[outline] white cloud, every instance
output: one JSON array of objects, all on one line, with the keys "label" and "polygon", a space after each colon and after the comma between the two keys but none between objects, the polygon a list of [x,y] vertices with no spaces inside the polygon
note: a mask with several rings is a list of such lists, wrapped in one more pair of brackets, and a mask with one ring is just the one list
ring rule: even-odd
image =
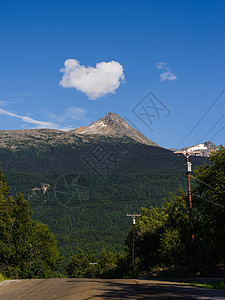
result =
[{"label": "white cloud", "polygon": [[165,68],[167,64],[168,63],[162,62],[160,62],[156,64],[157,68],[160,69],[165,69]]},{"label": "white cloud", "polygon": [[160,74],[160,81],[161,81],[170,80],[168,81],[176,80],[177,78],[177,76],[171,72],[171,68],[167,67],[167,63],[163,62],[160,62],[156,64],[156,66],[158,69],[163,71],[164,72]]},{"label": "white cloud", "polygon": [[85,116],[87,112],[85,108],[72,106],[71,107],[67,107],[62,113],[63,114],[58,115],[50,112],[44,111],[44,112],[50,119],[50,120],[54,122],[65,123],[69,121],[76,121],[85,120],[86,118]]},{"label": "white cloud", "polygon": [[10,99],[12,100],[0,100],[0,105],[1,107],[4,106],[8,106],[6,105],[14,103],[17,101]]},{"label": "white cloud", "polygon": [[[0,115],[6,115],[15,118],[19,119],[25,123],[33,124],[35,128],[41,128],[56,129],[64,131],[68,131],[73,129],[77,127],[78,126],[71,125],[66,122],[81,121],[87,121],[87,119],[85,116],[87,112],[84,108],[79,107],[75,107],[71,106],[73,107],[67,107],[60,116],[53,113],[43,112],[51,121],[49,122],[41,121],[25,116],[17,114],[14,113],[7,110],[3,109],[0,108]],[[20,127],[25,128],[24,124]]]},{"label": "white cloud", "polygon": [[171,81],[172,80],[176,80],[177,78],[177,76],[176,75],[172,73],[170,69],[167,70],[167,71],[161,74],[160,75],[160,80],[163,81],[167,80]]},{"label": "white cloud", "polygon": [[34,124],[38,126],[38,128],[55,128],[56,125],[57,127],[57,124],[50,122],[39,121],[26,116],[22,116],[8,111],[3,109],[0,109],[0,114],[2,114],[6,115],[20,119],[26,123]]},{"label": "white cloud", "polygon": [[64,66],[60,71],[63,73],[63,77],[60,83],[61,86],[67,88],[75,88],[80,91],[84,93],[91,99],[96,99],[107,94],[114,93],[124,79],[123,66],[119,63],[115,61],[107,62],[103,62],[97,63],[95,68],[93,67],[86,67],[82,65],[75,59],[69,59],[65,61]]}]

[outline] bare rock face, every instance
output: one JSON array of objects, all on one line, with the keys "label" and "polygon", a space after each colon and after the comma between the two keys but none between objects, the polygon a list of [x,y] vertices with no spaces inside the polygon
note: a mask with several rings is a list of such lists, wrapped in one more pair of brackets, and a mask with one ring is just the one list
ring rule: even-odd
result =
[{"label": "bare rock face", "polygon": [[49,129],[29,129],[25,130],[0,130],[0,148],[6,148],[14,150],[17,149],[26,148],[32,146],[37,147],[41,145],[47,144],[51,145],[64,140],[65,132],[59,130]]},{"label": "bare rock face", "polygon": [[128,137],[132,139],[137,142],[148,145],[152,146],[156,146],[158,147],[160,146],[151,141],[139,132],[130,126],[128,123],[115,113],[113,113],[109,112],[106,116],[92,123],[87,127],[81,127],[75,130],[72,131],[81,135],[99,135],[117,137],[123,138],[124,137]]}]

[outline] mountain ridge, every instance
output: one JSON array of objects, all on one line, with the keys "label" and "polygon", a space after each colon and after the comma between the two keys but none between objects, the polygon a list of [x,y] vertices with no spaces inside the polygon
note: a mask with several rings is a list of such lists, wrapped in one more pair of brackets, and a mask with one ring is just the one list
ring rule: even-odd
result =
[{"label": "mountain ridge", "polygon": [[40,144],[44,144],[48,143],[49,145],[62,144],[72,144],[89,143],[98,138],[105,137],[115,139],[115,138],[127,143],[130,139],[138,143],[145,144],[151,146],[159,147],[159,145],[150,140],[135,129],[131,127],[128,123],[115,113],[108,113],[105,117],[93,122],[88,126],[84,126],[68,131],[64,131],[56,129],[33,129],[11,130],[0,130],[0,147],[3,148],[17,149],[23,147]]},{"label": "mountain ridge", "polygon": [[[139,143],[144,145],[163,148],[156,143],[152,141],[132,127],[123,119],[115,113],[109,112],[103,117],[93,122],[88,126],[82,126],[68,131],[64,131],[57,129],[48,129],[40,128],[42,129],[0,130],[0,148],[15,150],[27,149],[27,148],[32,147],[36,148],[41,147],[68,145],[74,146],[83,144],[102,143],[108,142],[113,143]],[[208,157],[212,152],[217,150],[219,148],[213,143],[209,141],[197,145],[189,146],[179,149],[170,148],[169,150],[175,153],[186,153],[187,150],[191,155]]]}]

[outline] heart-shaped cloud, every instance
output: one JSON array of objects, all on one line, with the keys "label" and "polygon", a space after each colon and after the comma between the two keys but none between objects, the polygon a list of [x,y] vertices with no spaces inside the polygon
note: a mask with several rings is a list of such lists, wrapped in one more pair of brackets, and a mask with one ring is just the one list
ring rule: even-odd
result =
[{"label": "heart-shaped cloud", "polygon": [[60,71],[64,73],[60,85],[67,88],[75,88],[81,91],[87,95],[90,99],[96,99],[107,94],[114,93],[124,79],[123,66],[119,63],[115,61],[107,62],[103,62],[97,63],[95,68],[93,67],[86,67],[82,65],[75,59],[69,59],[65,61],[64,66]]}]

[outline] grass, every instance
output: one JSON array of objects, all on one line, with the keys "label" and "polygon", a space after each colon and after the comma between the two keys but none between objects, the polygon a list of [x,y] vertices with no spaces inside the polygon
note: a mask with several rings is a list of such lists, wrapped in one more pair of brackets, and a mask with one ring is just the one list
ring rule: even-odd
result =
[{"label": "grass", "polygon": [[0,272],[0,281],[2,281],[7,280],[6,276],[5,278]]},{"label": "grass", "polygon": [[181,284],[191,286],[195,287],[204,288],[210,289],[225,290],[225,282],[211,282],[209,283],[183,283]]}]

